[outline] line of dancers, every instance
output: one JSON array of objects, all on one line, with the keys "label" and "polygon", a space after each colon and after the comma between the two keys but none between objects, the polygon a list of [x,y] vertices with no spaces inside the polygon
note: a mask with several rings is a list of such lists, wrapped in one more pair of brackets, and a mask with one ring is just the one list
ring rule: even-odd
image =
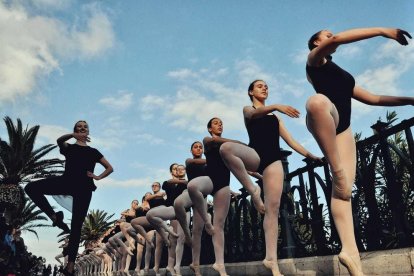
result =
[{"label": "line of dancers", "polygon": [[[144,196],[150,207],[143,210],[140,216],[125,222],[117,239],[124,237],[128,246],[123,242],[113,245],[131,255],[135,240],[150,247],[154,247],[151,230],[156,230],[157,244],[163,242],[169,246],[169,257],[167,269],[173,274],[180,275],[180,266],[184,242],[192,247],[192,268],[196,275],[201,275],[199,265],[201,232],[204,227],[212,237],[216,262],[212,266],[221,276],[227,275],[224,263],[224,223],[229,209],[230,197],[230,171],[250,195],[255,207],[264,217],[266,253],[262,264],[276,275],[281,275],[277,261],[278,215],[284,174],[280,158],[279,136],[298,153],[316,161],[321,160],[301,146],[290,134],[276,111],[293,118],[299,117],[299,111],[293,107],[280,104],[265,105],[269,91],[265,80],[255,80],[247,87],[251,105],[243,108],[244,121],[249,137],[249,144],[222,137],[223,121],[215,116],[207,124],[208,137],[191,145],[192,158],[186,160],[187,182],[183,165],[172,164],[170,168],[172,178],[162,184],[163,193],[158,182],[153,183],[153,194]],[[355,241],[351,205],[351,195],[356,166],[356,151],[350,123],[352,98],[369,105],[390,106],[414,105],[414,97],[406,97],[376,95],[356,85],[353,76],[332,61],[332,55],[339,46],[379,36],[395,40],[402,45],[408,45],[407,38],[411,38],[409,33],[400,29],[384,28],[365,28],[348,30],[335,34],[325,29],[313,35],[308,42],[310,52],[306,64],[306,75],[316,93],[306,101],[306,123],[330,166],[333,181],[331,208],[333,217],[342,245],[338,259],[348,270],[351,275],[363,275],[358,249]],[[26,185],[26,192],[32,199],[52,220],[55,225],[66,230],[62,213],[55,213],[43,195],[68,194],[74,196],[72,221],[68,248],[69,258],[63,275],[74,275],[74,258],[78,248],[80,228],[87,210],[94,185],[92,179],[99,180],[110,174],[114,169],[100,152],[87,146],[89,130],[85,121],[79,121],[75,126],[74,132],[60,137],[57,142],[66,159],[65,173],[62,177],[34,182]],[[209,194],[213,196],[214,215],[212,219],[207,212],[206,199]],[[94,166],[98,162],[106,169],[99,177],[93,174]],[[194,209],[194,225],[192,234],[189,229],[189,207]],[[154,270],[158,272],[160,251],[156,249]],[[253,183],[251,176],[262,178],[262,187]],[[78,141],[70,146],[65,142],[72,137]],[[206,159],[202,158],[203,148]],[[170,225],[165,224],[170,219]]]}]

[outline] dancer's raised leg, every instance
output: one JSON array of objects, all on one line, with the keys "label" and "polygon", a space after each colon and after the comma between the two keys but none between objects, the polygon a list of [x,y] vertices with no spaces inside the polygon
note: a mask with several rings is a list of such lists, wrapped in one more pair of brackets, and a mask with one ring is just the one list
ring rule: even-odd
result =
[{"label": "dancer's raised leg", "polygon": [[176,217],[178,221],[179,222],[184,235],[185,241],[185,243],[189,246],[191,246],[192,241],[191,240],[191,235],[188,223],[188,216],[186,210],[188,208],[192,206],[193,205],[190,197],[187,190],[185,190],[174,202],[174,209]]},{"label": "dancer's raised leg", "polygon": [[202,219],[205,224],[206,230],[211,236],[214,232],[214,226],[212,225],[209,214],[208,216],[207,208],[204,197],[211,193],[213,190],[213,184],[211,180],[208,176],[202,176],[194,179],[189,182],[187,186],[187,189],[192,202],[193,202],[193,209],[198,212]]},{"label": "dancer's raised leg", "polygon": [[260,163],[260,159],[258,155],[255,150],[245,145],[231,142],[227,142],[220,146],[220,154],[224,162],[229,169],[252,197],[253,202],[256,208],[259,212],[263,214],[265,210],[264,204],[260,196],[261,191],[259,186],[254,184],[246,170],[254,172],[258,169]]}]

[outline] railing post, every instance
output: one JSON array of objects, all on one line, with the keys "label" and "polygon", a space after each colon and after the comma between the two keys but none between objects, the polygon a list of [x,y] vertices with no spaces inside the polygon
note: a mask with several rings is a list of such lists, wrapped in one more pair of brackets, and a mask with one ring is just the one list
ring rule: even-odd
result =
[{"label": "railing post", "polygon": [[390,204],[392,216],[392,220],[395,227],[398,241],[399,245],[402,246],[406,245],[407,239],[402,223],[400,221],[399,216],[398,207],[401,203],[399,195],[400,195],[401,187],[396,187],[397,181],[396,177],[396,173],[394,169],[392,160],[391,155],[387,141],[387,137],[380,133],[387,128],[388,124],[378,120],[377,123],[371,126],[375,133],[379,135],[379,142],[383,160],[384,164],[386,182],[390,198]]},{"label": "railing post", "polygon": [[[293,230],[290,221],[290,217],[294,215],[294,209],[290,208],[286,199],[281,203],[280,210],[281,224],[282,230],[281,228],[282,244],[283,244],[282,249],[282,256],[289,258],[295,257],[296,245],[293,236],[292,232]],[[289,173],[289,169],[288,165],[289,163],[287,157],[293,152],[281,149],[282,159],[282,163],[285,177]],[[288,181],[284,176],[283,190],[283,194],[286,195],[289,191],[291,187],[289,179]]]},{"label": "railing post", "polygon": [[405,133],[408,146],[410,157],[411,161],[414,162],[414,143],[413,136],[411,130],[409,126],[407,126],[406,130],[405,128]]}]

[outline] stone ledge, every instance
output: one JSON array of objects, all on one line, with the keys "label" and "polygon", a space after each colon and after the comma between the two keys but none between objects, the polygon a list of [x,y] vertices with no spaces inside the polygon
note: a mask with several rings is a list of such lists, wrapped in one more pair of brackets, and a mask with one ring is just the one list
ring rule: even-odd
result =
[{"label": "stone ledge", "polygon": [[[414,275],[414,248],[399,249],[382,251],[369,252],[361,253],[361,257],[363,266],[363,271],[365,275]],[[337,256],[320,256],[303,258],[287,259],[279,260],[279,264],[280,270],[285,276],[292,275],[349,275],[346,268],[340,264]],[[230,263],[226,264],[226,270],[229,275],[272,275],[270,271],[265,268],[260,261],[255,262],[241,263]],[[213,270],[210,265],[204,265],[200,267],[203,276],[216,276],[219,274]],[[189,267],[183,267],[181,270],[182,275],[195,275]],[[132,270],[130,273],[117,274],[120,275],[127,275],[134,276],[139,275]],[[166,269],[160,269],[160,275],[166,275]],[[157,275],[151,269],[149,275]],[[117,275],[115,272],[113,275]]]}]

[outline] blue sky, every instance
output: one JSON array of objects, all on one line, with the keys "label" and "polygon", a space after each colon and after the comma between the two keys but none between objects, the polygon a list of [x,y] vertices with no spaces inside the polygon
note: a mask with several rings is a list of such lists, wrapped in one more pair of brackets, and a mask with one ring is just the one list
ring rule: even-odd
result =
[{"label": "blue sky", "polygon": [[[35,1],[0,1],[0,111],[2,117],[20,118],[25,124],[41,126],[37,146],[47,143],[54,143],[59,136],[70,132],[75,122],[80,119],[87,119],[91,130],[92,146],[98,148],[115,168],[115,172],[106,179],[98,182],[90,208],[117,214],[128,207],[133,198],[141,198],[153,181],[163,181],[169,177],[168,168],[172,162],[183,163],[190,155],[189,144],[206,136],[206,123],[213,115],[222,118],[224,123],[223,136],[248,142],[242,118],[242,106],[250,104],[246,89],[253,79],[264,79],[269,84],[270,94],[267,104],[280,103],[292,105],[302,112],[300,120],[282,117],[288,129],[298,141],[316,154],[321,154],[315,142],[306,129],[304,121],[306,98],[315,93],[304,77],[308,38],[318,30],[327,29],[337,32],[351,28],[381,26],[402,28],[414,34],[414,24],[411,13],[414,9],[414,2],[410,1],[151,1],[105,1],[39,0]],[[413,44],[403,47],[382,37],[340,47],[334,57],[335,61],[354,75],[359,85],[378,94],[401,95],[414,95],[413,77],[414,51]],[[28,232],[23,235],[30,250],[54,263],[53,257],[59,253],[55,236],[59,232],[55,229],[40,230],[40,241]],[[354,103],[352,122],[354,131],[363,133],[363,138],[372,135],[369,126],[393,108],[370,107]],[[396,108],[400,119],[412,118],[413,107]],[[295,154],[289,159],[291,171],[303,165],[301,156]],[[241,187],[233,178],[231,186],[235,191]],[[5,137],[4,123],[0,130],[1,138]],[[57,149],[51,156],[59,156]]]}]

